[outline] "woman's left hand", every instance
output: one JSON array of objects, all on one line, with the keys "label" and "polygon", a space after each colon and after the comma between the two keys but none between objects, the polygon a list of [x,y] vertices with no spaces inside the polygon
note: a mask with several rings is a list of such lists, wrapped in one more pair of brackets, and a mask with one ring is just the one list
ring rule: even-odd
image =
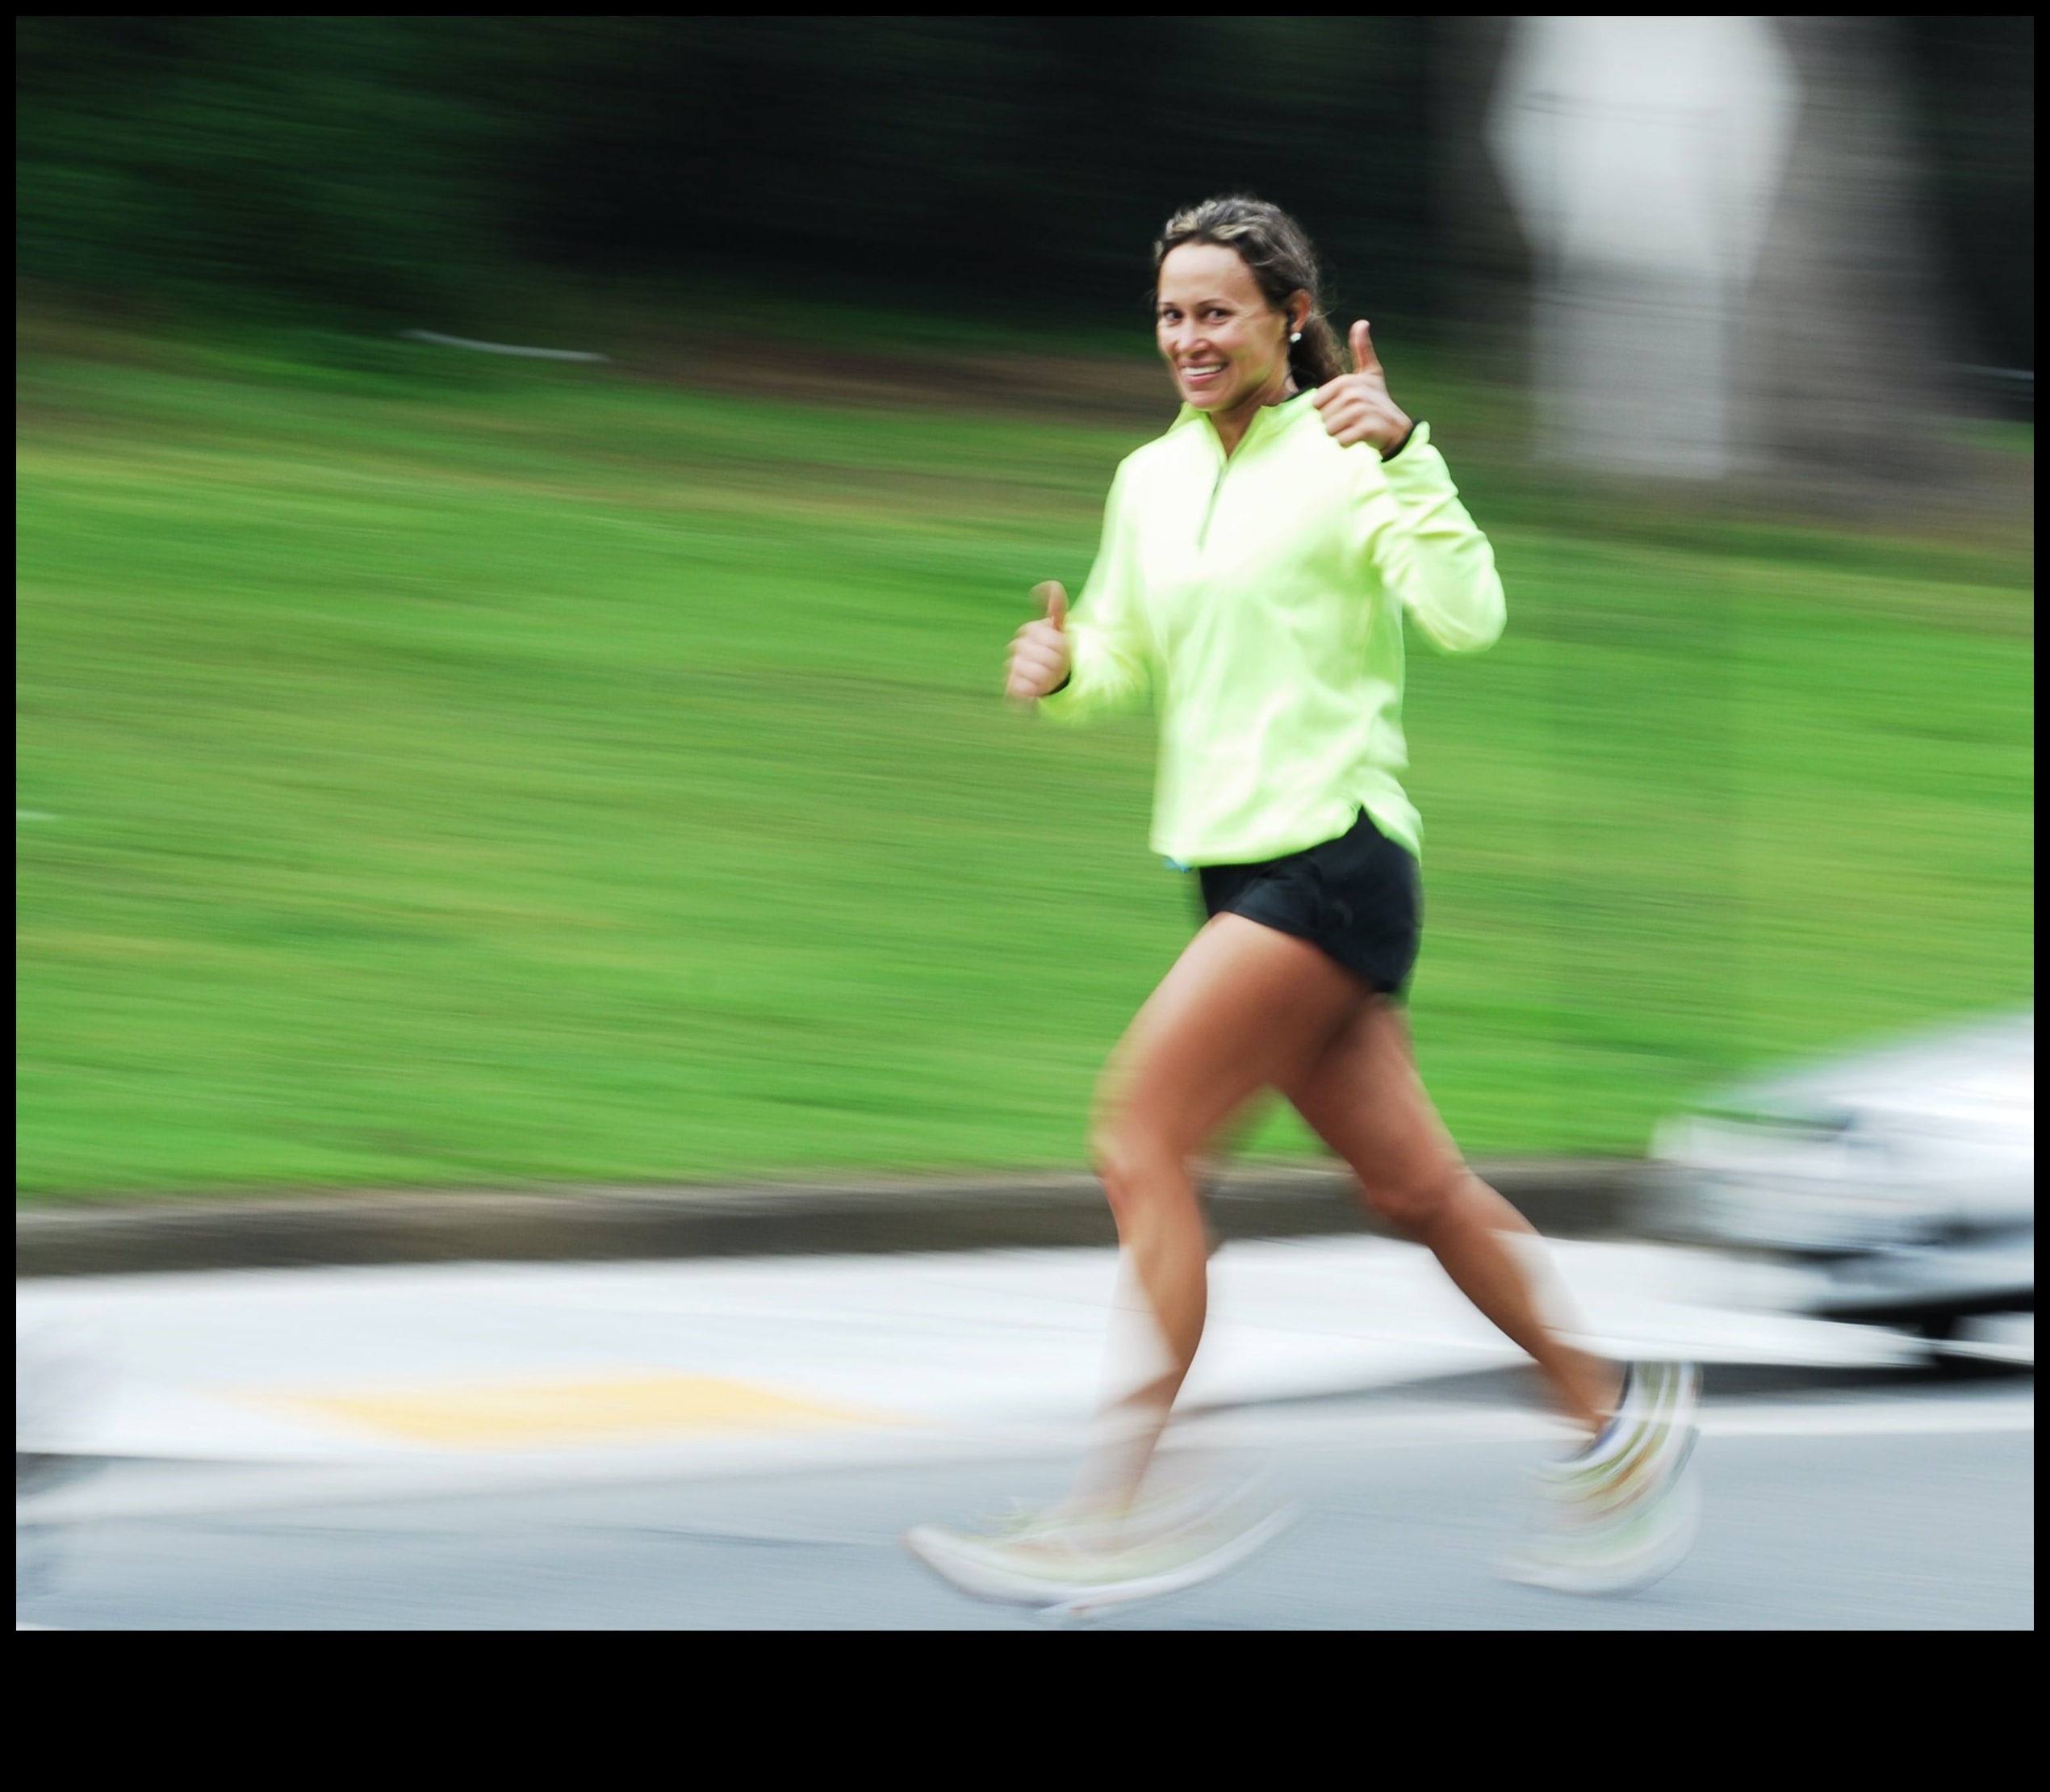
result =
[{"label": "woman's left hand", "polygon": [[1344,447],[1365,441],[1384,458],[1406,442],[1414,423],[1389,397],[1384,371],[1372,345],[1367,322],[1361,320],[1352,326],[1350,341],[1357,371],[1324,383],[1314,394],[1312,403],[1320,411],[1327,432]]}]

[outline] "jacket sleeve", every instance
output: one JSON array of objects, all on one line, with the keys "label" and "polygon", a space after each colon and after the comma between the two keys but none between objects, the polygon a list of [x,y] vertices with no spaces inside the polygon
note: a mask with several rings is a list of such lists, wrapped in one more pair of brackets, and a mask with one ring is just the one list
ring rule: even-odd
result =
[{"label": "jacket sleeve", "polygon": [[1109,492],[1100,550],[1066,627],[1071,653],[1069,682],[1039,703],[1038,710],[1051,720],[1070,723],[1141,705],[1151,693],[1153,649],[1142,608],[1125,502],[1126,474],[1122,467]]},{"label": "jacket sleeve", "polygon": [[1428,423],[1420,423],[1399,455],[1382,464],[1393,513],[1386,511],[1369,546],[1383,584],[1437,645],[1450,651],[1475,651],[1491,645],[1503,631],[1506,613],[1505,599],[1490,543],[1462,505],[1442,455],[1429,442]]}]

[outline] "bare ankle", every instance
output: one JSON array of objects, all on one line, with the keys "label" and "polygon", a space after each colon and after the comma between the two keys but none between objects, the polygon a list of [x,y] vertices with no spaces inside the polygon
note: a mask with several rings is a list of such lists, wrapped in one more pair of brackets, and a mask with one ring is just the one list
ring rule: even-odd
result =
[{"label": "bare ankle", "polygon": [[1583,1358],[1584,1371],[1576,1377],[1576,1404],[1580,1409],[1576,1418],[1591,1438],[1599,1435],[1615,1416],[1621,1403],[1626,1376],[1621,1366],[1600,1358]]}]

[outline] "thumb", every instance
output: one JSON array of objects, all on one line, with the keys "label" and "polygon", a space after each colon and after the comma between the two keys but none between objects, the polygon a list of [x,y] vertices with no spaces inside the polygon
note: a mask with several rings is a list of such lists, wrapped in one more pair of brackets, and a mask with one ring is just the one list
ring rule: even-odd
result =
[{"label": "thumb", "polygon": [[1047,618],[1057,629],[1065,631],[1069,605],[1064,586],[1057,581],[1046,581],[1034,588],[1033,596],[1044,603]]},{"label": "thumb", "polygon": [[1349,342],[1357,371],[1380,373],[1382,368],[1370,339],[1370,325],[1366,320],[1354,322],[1350,332]]}]

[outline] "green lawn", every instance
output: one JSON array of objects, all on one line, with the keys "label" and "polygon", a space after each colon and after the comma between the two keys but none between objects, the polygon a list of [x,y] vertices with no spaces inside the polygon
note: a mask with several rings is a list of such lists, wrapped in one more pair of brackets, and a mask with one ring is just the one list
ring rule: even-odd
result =
[{"label": "green lawn", "polygon": [[[1092,1075],[1189,927],[1187,888],[1144,850],[1151,735],[1140,720],[1083,735],[1040,729],[994,701],[1002,647],[1035,580],[1085,574],[1111,469],[1148,431],[1143,419],[984,403],[886,408],[701,391],[622,373],[379,351],[358,367],[116,339],[72,353],[41,335],[23,357],[19,416],[18,1185],[24,1195],[615,1179],[1077,1164]],[[1511,597],[1510,634],[1484,657],[1414,656],[1409,716],[1433,923],[1413,1009],[1426,1072],[1462,1141],[1477,1151],[1634,1151],[1661,1111],[1726,1071],[1953,1013],[2027,1001],[2032,986],[2032,603],[2025,553],[1683,518],[1598,522],[1462,448],[1458,393],[1445,392],[1441,440],[1497,545]],[[1300,1148],[1279,1122],[1261,1147]]]}]

